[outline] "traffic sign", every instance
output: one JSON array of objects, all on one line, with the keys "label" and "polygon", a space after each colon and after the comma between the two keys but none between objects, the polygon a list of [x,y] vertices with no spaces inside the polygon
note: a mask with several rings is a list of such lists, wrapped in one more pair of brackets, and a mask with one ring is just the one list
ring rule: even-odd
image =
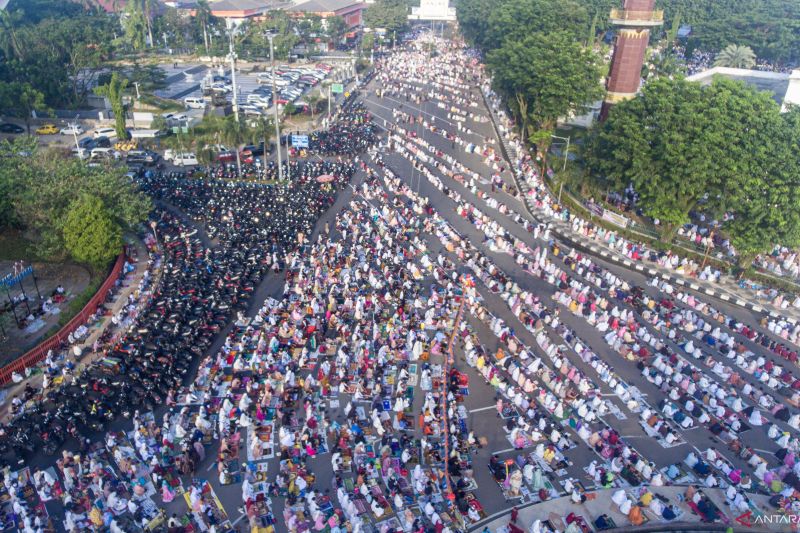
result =
[{"label": "traffic sign", "polygon": [[300,148],[309,148],[309,135],[291,135],[291,143],[293,147]]},{"label": "traffic sign", "polygon": [[335,83],[331,85],[331,90],[333,94],[340,94],[344,92],[344,88],[343,84],[339,83]]}]

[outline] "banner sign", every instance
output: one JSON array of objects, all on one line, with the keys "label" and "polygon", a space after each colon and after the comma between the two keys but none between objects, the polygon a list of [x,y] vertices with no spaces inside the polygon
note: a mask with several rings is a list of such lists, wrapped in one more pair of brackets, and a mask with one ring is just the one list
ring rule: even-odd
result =
[{"label": "banner sign", "polygon": [[344,88],[343,84],[339,83],[335,83],[331,85],[331,90],[333,94],[341,94],[344,92]]},{"label": "banner sign", "polygon": [[309,148],[309,135],[291,135],[291,143],[293,147],[300,148]]},{"label": "banner sign", "polygon": [[625,217],[608,210],[604,210],[602,215],[602,219],[610,222],[614,224],[623,228],[627,227],[629,220]]},{"label": "banner sign", "polygon": [[33,273],[33,266],[28,266],[16,275],[12,274],[8,274],[2,278],[0,278],[0,286],[10,288],[14,285],[19,283],[22,280]]}]

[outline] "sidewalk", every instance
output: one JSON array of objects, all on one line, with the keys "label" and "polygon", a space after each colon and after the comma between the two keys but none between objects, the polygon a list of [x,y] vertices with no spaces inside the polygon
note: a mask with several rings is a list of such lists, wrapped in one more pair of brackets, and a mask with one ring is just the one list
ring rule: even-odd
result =
[{"label": "sidewalk", "polygon": [[[130,261],[135,261],[134,265],[135,269],[126,276],[112,303],[105,306],[109,311],[94,325],[90,329],[90,333],[82,343],[74,345],[80,347],[84,355],[77,365],[73,375],[77,376],[81,370],[97,358],[99,354],[92,354],[93,343],[111,326],[111,316],[117,313],[127,304],[129,295],[137,289],[147,267],[149,256],[144,243],[137,236],[129,240],[131,251]],[[11,403],[9,399],[22,393],[26,384],[29,383],[37,390],[42,387],[43,374],[38,372],[18,384],[11,384],[0,393],[5,395],[0,408],[0,421],[7,422]],[[157,286],[155,279],[158,275],[153,272],[153,281],[151,288]],[[65,357],[74,360],[74,356],[69,352]]]},{"label": "sidewalk", "polygon": [[[642,508],[643,514],[647,519],[645,523],[634,527],[625,515],[619,512],[618,507],[612,500],[612,496],[618,489],[606,489],[594,492],[587,492],[587,501],[581,504],[574,504],[569,496],[525,506],[518,506],[519,514],[515,525],[525,531],[534,531],[534,523],[538,520],[543,523],[549,521],[552,526],[562,531],[566,528],[565,517],[571,513],[581,516],[590,527],[594,530],[594,521],[603,514],[612,519],[616,527],[605,531],[724,531],[730,526],[735,531],[756,533],[761,532],[792,531],[791,525],[782,523],[774,518],[771,523],[767,521],[778,514],[770,509],[767,496],[755,494],[747,494],[757,509],[752,511],[749,519],[752,524],[750,528],[735,521],[743,514],[729,508],[725,502],[725,492],[721,489],[702,489],[703,493],[716,505],[724,516],[724,520],[713,523],[701,522],[700,516],[694,513],[682,500],[686,487],[680,486],[649,487],[650,492],[672,505],[679,517],[669,523],[660,519],[648,508]],[[482,531],[486,528],[493,533],[508,533],[511,509],[470,526],[468,531]],[[629,487],[625,489],[631,499],[637,490]],[[764,514],[764,518],[755,518],[760,513]]]},{"label": "sidewalk", "polygon": [[515,163],[518,156],[517,151],[513,146],[509,146],[506,137],[498,123],[499,118],[481,87],[480,91],[493,124],[496,137],[500,143],[504,158],[508,161],[517,188],[520,192],[526,209],[534,220],[544,223],[549,223],[555,236],[575,247],[614,262],[630,270],[635,270],[650,276],[657,276],[669,282],[680,286],[684,286],[757,313],[766,313],[774,319],[784,319],[795,326],[800,320],[800,310],[790,307],[783,309],[769,302],[757,303],[757,299],[752,291],[741,288],[733,277],[724,274],[717,282],[704,281],[694,278],[681,275],[674,270],[668,269],[649,261],[632,261],[626,256],[611,248],[604,242],[591,239],[573,231],[570,223],[557,216],[546,217],[545,213],[537,210],[529,195],[532,190],[532,186],[519,175]]}]

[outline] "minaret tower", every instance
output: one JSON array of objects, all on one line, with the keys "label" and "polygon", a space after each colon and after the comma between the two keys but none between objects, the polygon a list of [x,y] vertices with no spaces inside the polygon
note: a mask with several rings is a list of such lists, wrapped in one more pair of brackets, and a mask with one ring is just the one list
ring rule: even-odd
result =
[{"label": "minaret tower", "polygon": [[624,0],[622,9],[611,9],[610,23],[618,28],[610,72],[607,83],[607,93],[601,111],[601,120],[605,120],[609,110],[614,104],[634,97],[639,89],[642,68],[650,34],[650,28],[662,25],[663,21],[663,11],[654,9],[655,0]]}]

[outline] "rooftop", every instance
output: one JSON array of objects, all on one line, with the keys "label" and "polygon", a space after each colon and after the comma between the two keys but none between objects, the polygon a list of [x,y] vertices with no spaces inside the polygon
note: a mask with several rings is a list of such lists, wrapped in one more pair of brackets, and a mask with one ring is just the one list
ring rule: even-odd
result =
[{"label": "rooftop", "polygon": [[800,70],[795,70],[791,74],[785,73],[763,71],[722,67],[715,67],[686,78],[690,81],[695,81],[704,84],[710,84],[715,76],[722,76],[729,79],[739,80],[760,90],[772,93],[774,100],[785,107],[790,104],[800,105]]},{"label": "rooftop", "polygon": [[306,12],[334,12],[351,6],[364,4],[361,0],[308,0],[287,9],[287,11]]}]

